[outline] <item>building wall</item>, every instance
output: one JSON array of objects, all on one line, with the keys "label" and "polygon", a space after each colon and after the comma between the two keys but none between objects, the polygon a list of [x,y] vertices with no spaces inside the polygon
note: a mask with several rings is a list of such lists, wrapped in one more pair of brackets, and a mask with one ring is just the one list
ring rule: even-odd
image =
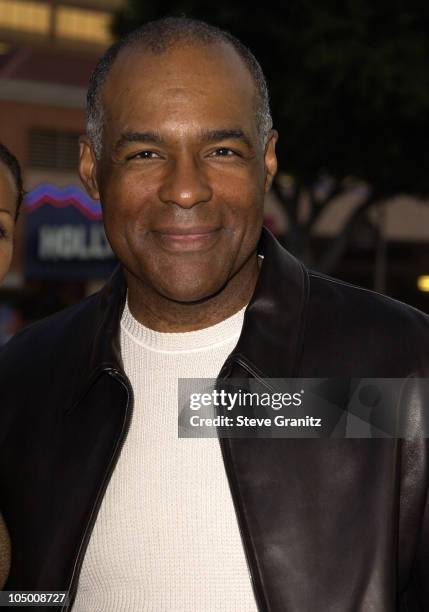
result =
[{"label": "building wall", "polygon": [[0,126],[1,140],[15,153],[25,170],[27,169],[28,149],[28,134],[30,129],[37,128],[54,129],[80,132],[84,132],[84,109],[78,109],[62,108],[38,105],[31,103],[0,101]]},{"label": "building wall", "polygon": [[[28,163],[29,151],[29,131],[34,128],[55,129],[80,133],[84,132],[84,109],[78,109],[62,108],[22,103],[0,101],[0,139],[17,157],[22,165],[25,190],[29,190],[42,182],[51,182],[59,186],[70,184],[78,184],[77,165],[78,160],[76,158],[76,173],[62,173],[51,170],[42,171],[31,167]],[[23,272],[25,225],[25,212],[24,210],[17,225],[14,255],[10,273],[7,281],[9,285],[18,286],[24,283]]]}]

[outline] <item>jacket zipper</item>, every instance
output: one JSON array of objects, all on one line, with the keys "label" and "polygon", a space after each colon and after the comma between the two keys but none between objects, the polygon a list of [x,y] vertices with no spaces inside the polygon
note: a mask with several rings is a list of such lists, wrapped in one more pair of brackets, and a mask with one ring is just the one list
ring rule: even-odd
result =
[{"label": "jacket zipper", "polygon": [[[232,499],[241,540],[244,551],[248,571],[257,606],[259,612],[267,612],[267,608],[264,594],[256,575],[251,560],[250,546],[249,548],[245,532],[244,520],[241,520],[239,510],[239,499],[231,466],[226,445],[224,438],[218,437],[222,457]],[[227,374],[230,365],[234,362],[238,364],[244,369],[253,377],[260,380],[260,377],[254,372],[240,359],[235,359],[227,365],[225,363],[217,379],[216,386],[218,381],[229,379]]]},{"label": "jacket zipper", "polygon": [[[78,580],[91,533],[107,487],[127,437],[131,424],[133,409],[133,394],[132,389],[127,380],[118,369],[104,370],[119,382],[127,392],[127,401],[125,409],[125,416],[123,426],[123,433],[115,450],[97,495],[90,518],[83,535],[68,589],[68,603],[61,608],[61,612],[70,612],[74,603],[77,590]],[[218,438],[225,470],[232,498],[241,540],[243,546],[248,571],[258,609],[261,612],[266,610],[263,593],[256,579],[253,567],[249,559],[250,553],[244,532],[244,527],[238,513],[239,502],[237,492],[234,486],[234,481],[223,438]],[[253,377],[260,380],[259,376],[254,371],[239,359],[234,360]],[[222,371],[226,369],[224,365],[217,380],[227,380],[227,376],[222,376]]]},{"label": "jacket zipper", "polygon": [[114,369],[105,369],[104,371],[118,381],[126,391],[127,395],[127,400],[125,410],[125,417],[123,423],[123,431],[112,456],[108,467],[97,494],[91,513],[90,517],[81,540],[72,575],[68,588],[68,603],[61,608],[61,612],[69,612],[73,606],[77,590],[78,580],[89,541],[104,495],[128,434],[130,428],[133,410],[133,392],[131,387],[121,371]]}]

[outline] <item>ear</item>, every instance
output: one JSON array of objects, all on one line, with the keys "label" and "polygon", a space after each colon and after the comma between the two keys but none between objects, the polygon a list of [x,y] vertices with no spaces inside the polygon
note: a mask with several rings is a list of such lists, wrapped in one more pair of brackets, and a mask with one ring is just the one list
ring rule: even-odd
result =
[{"label": "ear", "polygon": [[265,149],[264,159],[265,163],[265,184],[264,188],[266,193],[270,188],[277,170],[277,160],[275,150],[275,146],[278,139],[278,132],[275,130],[271,130]]},{"label": "ear", "polygon": [[97,160],[91,142],[87,136],[81,136],[79,140],[80,149],[79,166],[79,174],[82,182],[88,194],[92,199],[96,200],[100,199],[96,175],[97,175]]}]

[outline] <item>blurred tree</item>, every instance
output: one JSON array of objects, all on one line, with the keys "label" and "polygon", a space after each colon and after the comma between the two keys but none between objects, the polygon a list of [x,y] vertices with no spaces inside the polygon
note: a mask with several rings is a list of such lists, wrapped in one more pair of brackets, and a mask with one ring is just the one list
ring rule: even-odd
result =
[{"label": "blurred tree", "polygon": [[[260,62],[269,82],[274,123],[280,134],[278,153],[280,173],[273,187],[286,211],[289,227],[286,243],[290,250],[319,270],[330,272],[349,243],[357,224],[369,207],[399,193],[424,196],[429,194],[429,159],[426,137],[429,132],[429,5],[415,0],[345,0],[286,0],[283,4],[263,2],[251,7],[248,2],[159,0],[155,3],[128,0],[128,4],[115,17],[113,27],[115,35],[122,35],[147,21],[168,15],[184,15],[202,19],[230,31],[251,49]],[[361,202],[345,222],[342,231],[318,261],[314,261],[310,241],[313,226],[332,201],[347,188],[351,179],[363,181],[368,187]],[[302,195],[307,195],[307,214],[302,214]]]}]

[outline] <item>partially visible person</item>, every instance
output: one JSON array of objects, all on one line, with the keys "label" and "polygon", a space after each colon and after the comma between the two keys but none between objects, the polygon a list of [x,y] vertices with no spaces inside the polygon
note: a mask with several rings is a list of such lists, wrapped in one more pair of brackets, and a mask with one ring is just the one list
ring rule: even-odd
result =
[{"label": "partially visible person", "polygon": [[[0,282],[2,282],[8,271],[11,263],[13,252],[13,239],[15,226],[23,196],[23,189],[21,172],[19,164],[15,157],[4,145],[0,143]],[[0,589],[5,583],[9,572],[10,562],[10,541],[8,532],[2,516],[0,513]]]},{"label": "partially visible person", "polygon": [[16,222],[22,200],[23,190],[21,172],[19,164],[15,157],[4,145],[0,143],[0,282],[2,282],[7,273],[11,263],[13,251],[13,236]]}]

